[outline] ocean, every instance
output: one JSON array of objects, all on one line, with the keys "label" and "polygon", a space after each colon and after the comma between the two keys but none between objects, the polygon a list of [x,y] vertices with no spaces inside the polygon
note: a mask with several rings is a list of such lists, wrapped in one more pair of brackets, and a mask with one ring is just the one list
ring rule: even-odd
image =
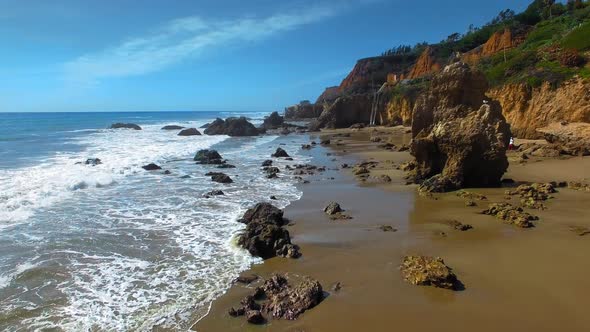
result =
[{"label": "ocean", "polygon": [[[204,136],[181,137],[174,131],[162,131],[161,126],[173,124],[196,128],[218,117],[245,115],[255,124],[261,123],[265,113],[195,112],[132,112],[126,113],[0,113],[0,330],[15,331],[150,331],[156,327],[173,331],[186,330],[206,313],[212,300],[221,295],[239,273],[261,261],[235,246],[234,237],[245,226],[235,221],[247,208],[274,195],[277,199],[274,204],[282,208],[302,196],[295,179],[283,175],[278,179],[265,179],[259,166],[281,142],[296,162],[305,162],[295,142],[274,136],[239,138],[223,136]],[[198,149],[214,148],[236,168],[222,170],[234,179],[234,184],[222,185],[211,181],[204,173],[217,170],[211,166],[197,165],[191,160]],[[143,131],[106,129],[114,122],[130,122],[139,124]],[[153,162],[163,167],[162,171],[145,171],[140,167]],[[204,194],[215,189],[222,189],[226,195],[205,199]],[[99,158],[103,164],[92,166],[83,163],[87,158]]]}]

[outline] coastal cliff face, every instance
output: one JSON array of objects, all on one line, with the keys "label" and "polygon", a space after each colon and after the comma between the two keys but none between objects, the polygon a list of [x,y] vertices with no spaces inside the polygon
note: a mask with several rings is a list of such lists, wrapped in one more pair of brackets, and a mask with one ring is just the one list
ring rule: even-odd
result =
[{"label": "coastal cliff face", "polygon": [[501,105],[505,116],[516,136],[522,138],[542,138],[537,129],[548,125],[553,122],[590,122],[590,79],[575,78],[561,84],[559,88],[553,89],[548,82],[537,88],[532,88],[525,84],[511,84],[491,89],[487,94],[492,98],[497,100]]},{"label": "coastal cliff face", "polygon": [[316,103],[317,104],[327,103],[331,103],[335,101],[340,95],[340,87],[338,86],[333,86],[335,87],[330,87],[326,88],[324,92],[317,98]]},{"label": "coastal cliff face", "polygon": [[464,53],[461,57],[462,61],[474,65],[478,63],[482,58],[491,56],[505,50],[509,50],[516,47],[524,42],[527,30],[515,31],[507,27],[505,30],[496,32],[488,39],[486,43],[468,52]]},{"label": "coastal cliff face", "polygon": [[415,99],[410,97],[404,96],[397,96],[392,98],[386,103],[385,107],[379,109],[378,116],[379,123],[383,125],[402,125],[409,126],[411,125],[413,110],[415,103]]},{"label": "coastal cliff face", "polygon": [[312,127],[316,129],[323,128],[344,128],[356,123],[369,123],[372,103],[372,97],[368,94],[358,94],[356,95],[340,97],[330,106],[324,110]]},{"label": "coastal cliff face", "polygon": [[285,108],[285,113],[284,115],[286,119],[308,119],[315,118],[319,117],[324,109],[323,105],[319,103],[313,104],[306,102],[302,102],[302,103]]},{"label": "coastal cliff face", "polygon": [[410,71],[408,75],[408,79],[413,79],[438,72],[441,68],[441,66],[436,60],[434,56],[434,51],[431,47],[427,47],[422,53]]}]

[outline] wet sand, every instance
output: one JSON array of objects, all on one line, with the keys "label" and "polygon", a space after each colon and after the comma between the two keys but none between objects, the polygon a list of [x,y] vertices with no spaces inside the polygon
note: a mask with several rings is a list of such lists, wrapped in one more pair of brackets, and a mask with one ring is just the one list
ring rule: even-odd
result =
[{"label": "wet sand", "polygon": [[[414,185],[406,186],[402,171],[394,170],[393,165],[410,159],[409,153],[387,151],[368,141],[374,129],[356,131],[323,132],[322,136],[350,132],[352,137],[333,138],[329,148],[318,146],[308,152],[314,157],[313,164],[327,166],[330,171],[310,177],[311,184],[302,184],[304,196],[285,210],[285,216],[294,223],[289,228],[294,243],[300,245],[303,256],[297,260],[274,258],[254,267],[245,274],[255,274],[266,277],[275,272],[310,276],[320,281],[329,295],[320,305],[306,312],[296,321],[272,320],[264,326],[249,325],[243,318],[230,318],[226,311],[257,286],[234,285],[229,292],[213,303],[210,314],[192,328],[199,331],[391,331],[395,330],[420,331],[557,331],[587,331],[590,321],[587,309],[590,305],[590,283],[586,282],[590,271],[590,235],[579,236],[570,231],[569,226],[590,226],[590,193],[561,188],[547,203],[548,210],[526,210],[541,218],[532,229],[520,229],[480,213],[491,202],[503,202],[506,188],[470,190],[488,196],[488,201],[476,201],[477,207],[465,207],[465,200],[452,193],[436,195],[435,199],[419,196]],[[440,256],[452,268],[466,288],[462,292],[410,285],[402,280],[398,267],[404,255],[417,254]],[[590,178],[590,157],[559,160],[532,159],[526,163],[511,166],[506,176],[517,181],[577,181]],[[390,184],[359,183],[349,169],[335,170],[343,163],[353,164],[370,158],[381,163],[370,175],[388,174],[393,180]],[[329,201],[338,201],[354,219],[345,221],[330,221],[322,210]],[[386,136],[393,132],[395,145],[410,141],[403,128],[378,128]],[[473,229],[464,232],[453,230],[444,222],[452,219],[472,225]],[[384,232],[377,228],[382,225],[392,225],[397,232]],[[339,292],[330,290],[337,281],[343,285]],[[514,196],[511,200],[515,205],[520,200]]]}]

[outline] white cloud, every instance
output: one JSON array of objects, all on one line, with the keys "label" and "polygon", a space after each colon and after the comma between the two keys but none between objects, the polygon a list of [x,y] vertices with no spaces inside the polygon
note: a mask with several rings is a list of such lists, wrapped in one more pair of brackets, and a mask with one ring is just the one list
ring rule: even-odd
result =
[{"label": "white cloud", "polygon": [[141,75],[161,70],[184,60],[198,55],[205,50],[230,44],[234,45],[243,42],[259,41],[282,32],[292,30],[304,25],[311,24],[335,15],[338,10],[334,7],[313,7],[303,11],[281,14],[277,14],[263,18],[244,18],[233,20],[210,21],[195,16],[176,19],[169,22],[155,32],[145,36],[131,39],[116,46],[97,53],[84,55],[65,64],[66,77],[70,80],[81,82],[95,82],[103,78]]}]

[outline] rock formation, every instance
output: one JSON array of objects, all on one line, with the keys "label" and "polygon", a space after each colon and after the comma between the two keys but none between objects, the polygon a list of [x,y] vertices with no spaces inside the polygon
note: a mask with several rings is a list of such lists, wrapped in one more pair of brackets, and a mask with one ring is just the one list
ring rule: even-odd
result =
[{"label": "rock formation", "polygon": [[310,119],[319,117],[324,109],[324,105],[320,103],[312,104],[307,101],[303,101],[298,104],[285,108],[285,119]]},{"label": "rock formation", "polygon": [[267,259],[276,256],[294,258],[298,258],[300,255],[298,246],[292,244],[290,238],[289,232],[282,227],[286,223],[283,217],[283,211],[268,203],[260,203],[247,211],[239,221],[247,225],[245,230],[238,238],[238,244],[249,251],[251,255]]},{"label": "rock formation", "polygon": [[260,134],[260,131],[253,125],[244,117],[232,117],[225,120],[218,118],[213,122],[205,129],[204,133],[208,135],[217,135],[240,136],[256,136]]},{"label": "rock formation", "polygon": [[161,130],[180,130],[185,128],[185,127],[177,125],[168,125],[163,127],[162,126]]},{"label": "rock formation", "polygon": [[194,159],[198,164],[202,164],[217,165],[222,164],[225,162],[219,153],[215,150],[204,149],[198,151],[195,156]]},{"label": "rock formation", "polygon": [[486,101],[487,82],[482,73],[471,69],[468,65],[459,62],[446,67],[442,73],[434,77],[429,92],[418,100],[413,116],[411,153],[415,156],[417,164],[415,179],[422,183],[421,190],[438,192],[453,190],[465,187],[483,187],[499,185],[501,178],[508,166],[506,151],[511,134],[510,129],[503,116],[499,104],[493,101]]},{"label": "rock formation", "polygon": [[178,136],[198,136],[202,134],[195,128],[188,128],[190,129],[185,129],[180,131],[178,134]]},{"label": "rock formation", "polygon": [[434,51],[432,47],[427,47],[422,53],[410,71],[408,75],[408,79],[413,79],[438,72],[441,70],[441,66],[436,60],[434,56]]},{"label": "rock formation", "polygon": [[338,86],[332,86],[334,87],[330,87],[326,88],[324,92],[317,98],[316,103],[317,104],[321,104],[319,105],[326,103],[330,104],[336,100],[337,98],[341,96],[340,87]]},{"label": "rock formation", "polygon": [[263,124],[262,123],[262,128],[267,129],[274,129],[278,128],[282,126],[284,122],[284,118],[277,113],[276,111],[271,113],[271,115],[265,118]]},{"label": "rock formation", "polygon": [[498,100],[502,107],[504,115],[515,135],[520,138],[539,138],[543,136],[536,130],[555,122],[590,122],[590,80],[579,78],[574,78],[563,83],[556,89],[552,88],[550,84],[546,83],[537,88],[532,88],[525,84],[511,84],[491,89],[487,94],[492,98]]},{"label": "rock formation", "polygon": [[356,123],[369,123],[371,110],[372,96],[367,94],[358,94],[360,95],[347,96],[338,98],[331,106],[324,111],[316,121],[310,127],[311,130],[316,130],[320,128],[347,128]]},{"label": "rock formation", "polygon": [[142,130],[142,129],[139,125],[131,123],[115,123],[110,126],[110,129],[127,129]]},{"label": "rock formation", "polygon": [[431,286],[455,290],[459,288],[460,284],[457,279],[456,275],[452,271],[452,269],[445,265],[444,260],[439,257],[417,256],[405,256],[400,267],[404,280],[414,285]]},{"label": "rock formation", "polygon": [[538,129],[538,130],[548,142],[554,144],[556,148],[558,148],[561,154],[576,156],[586,156],[590,155],[590,123],[572,123],[562,122],[560,123],[553,123],[546,127]]}]

